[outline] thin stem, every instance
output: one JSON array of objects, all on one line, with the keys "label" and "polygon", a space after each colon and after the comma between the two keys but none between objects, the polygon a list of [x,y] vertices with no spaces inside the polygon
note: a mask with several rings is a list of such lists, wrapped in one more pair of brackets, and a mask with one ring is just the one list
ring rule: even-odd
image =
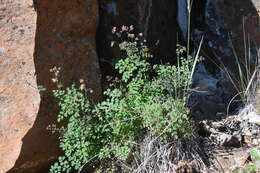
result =
[{"label": "thin stem", "polygon": [[187,2],[188,16],[188,24],[187,39],[187,58],[188,58],[190,51],[190,22],[191,12],[191,8],[190,4],[191,0],[186,0],[189,2]]}]

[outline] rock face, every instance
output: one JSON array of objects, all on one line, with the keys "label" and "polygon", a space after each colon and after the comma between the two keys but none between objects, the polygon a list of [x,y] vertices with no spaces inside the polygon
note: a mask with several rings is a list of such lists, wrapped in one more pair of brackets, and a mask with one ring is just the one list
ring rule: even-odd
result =
[{"label": "rock face", "polygon": [[[260,137],[259,116],[251,112],[251,113],[234,116],[230,116],[223,120],[214,122],[210,121],[205,121],[201,122],[201,124],[208,137],[203,139],[206,141],[203,143],[211,144],[206,147],[210,147],[207,149],[213,156],[213,164],[212,166],[217,168],[218,170],[223,170],[223,172],[229,172],[233,169],[237,167],[243,167],[249,163],[250,151],[255,148],[258,148],[260,144]],[[205,142],[209,139],[211,142]],[[220,172],[222,171],[215,171]]]},{"label": "rock face", "polygon": [[[55,66],[60,67],[60,82],[66,87],[83,79],[87,87],[92,88],[94,92],[90,96],[91,100],[96,101],[100,98],[101,91],[99,66],[96,53],[95,41],[96,29],[98,22],[98,8],[96,0],[59,0],[55,1],[47,0],[42,1],[36,0],[29,0],[25,1],[15,0],[5,0],[0,2],[0,82],[0,173],[9,172],[9,173],[26,172],[46,172],[50,164],[56,159],[60,152],[58,148],[58,140],[57,136],[46,130],[47,126],[55,123],[58,110],[54,99],[52,95],[52,89],[56,89],[55,85],[52,81],[53,75],[49,70]],[[45,87],[47,90],[40,93],[37,86]]]},{"label": "rock face", "polygon": [[[193,91],[192,91],[188,101],[188,105],[191,110],[191,117],[199,121],[207,119],[211,119],[213,120],[220,119],[226,116],[227,112],[227,107],[230,101],[235,93],[235,89],[229,81],[224,74],[216,76],[210,74],[206,67],[204,63],[200,62],[197,65],[193,78],[193,86],[192,84]],[[230,107],[229,110],[230,112]]]},{"label": "rock face", "polygon": [[[230,34],[230,36],[235,47],[238,55],[241,60],[243,56],[244,58],[245,50],[248,51],[248,45],[245,49],[243,42],[244,44],[245,39],[249,39],[252,43],[252,44],[259,45],[260,41],[260,30],[259,15],[257,11],[259,7],[259,1],[255,0],[251,1],[251,0],[238,1],[234,1],[226,0],[222,2],[220,0],[216,6],[216,10],[218,14],[219,19],[223,21],[226,27]],[[243,34],[245,33],[245,38],[244,38]]]},{"label": "rock face", "polygon": [[[33,172],[45,172],[48,167],[59,155],[57,136],[46,130],[47,126],[55,122],[58,110],[51,92],[57,87],[52,81],[54,76],[49,71],[54,67],[60,67],[60,81],[65,88],[73,83],[79,84],[79,79],[83,79],[87,87],[94,90],[90,97],[93,102],[98,101],[101,93],[100,76],[95,40],[98,21],[98,6],[96,0],[14,0],[1,0],[0,5],[0,125],[0,173]],[[160,57],[156,61],[167,61],[174,62],[175,50],[177,41],[176,32],[180,30],[177,21],[178,4],[176,0],[166,0],[162,2],[155,0],[130,0],[126,1],[100,0],[100,11],[101,19],[98,31],[98,50],[100,58],[109,59],[120,56],[118,51],[108,45],[114,38],[111,34],[112,26],[134,25],[138,32],[142,32],[147,40],[149,45],[156,57]],[[210,51],[206,53],[206,57],[221,61],[230,68],[236,63],[229,42],[229,33],[239,56],[243,57],[244,49],[243,45],[244,31],[251,37],[254,43],[259,45],[260,38],[259,19],[257,12],[260,8],[260,0],[203,0],[194,8],[200,19],[194,19],[198,24],[194,25],[195,29],[201,30],[200,34],[205,34],[205,42]],[[226,92],[230,87],[215,73],[204,71],[196,76],[202,76],[205,81],[199,81],[196,86],[208,92],[198,96],[200,103],[199,109],[206,104],[212,110],[201,110],[205,114],[214,116],[225,109],[229,99],[224,98],[234,93]],[[46,87],[46,91],[39,93],[38,86]],[[219,56],[214,58],[215,54]]]},{"label": "rock face", "polygon": [[257,8],[259,8],[259,2],[256,0],[246,0],[242,1],[240,0],[236,1],[228,0],[206,0],[205,3],[204,13],[204,17],[202,23],[204,23],[204,27],[202,28],[205,38],[205,42],[209,49],[208,53],[210,59],[221,65],[227,67],[232,73],[236,73],[237,67],[235,56],[242,62],[245,58],[245,53],[249,52],[250,48],[251,54],[255,53],[252,47],[254,45],[259,45],[260,37],[259,14],[258,16]]},{"label": "rock face", "polygon": [[[238,61],[243,71],[249,71],[250,68],[253,74],[255,63],[258,57],[256,49],[252,47],[260,45],[260,34],[259,15],[257,11],[259,8],[259,1],[255,0],[254,1],[248,0],[238,1],[226,0],[205,0],[204,4],[200,4],[205,7],[199,13],[203,13],[203,17],[200,19],[201,27],[194,26],[193,36],[195,43],[195,45],[199,43],[203,34],[204,36],[204,45],[202,49],[203,55],[206,60],[206,68],[209,73],[210,79],[205,74],[201,75],[199,71],[195,76],[195,87],[200,87],[197,85],[204,82],[203,87],[208,92],[204,94],[202,93],[194,92],[199,99],[199,104],[195,110],[203,110],[197,112],[201,115],[207,111],[206,115],[212,118],[217,116],[209,116],[211,114],[221,113],[222,114],[226,112],[228,103],[235,94],[237,92],[242,92],[238,89],[241,85],[240,79],[238,73]],[[236,108],[235,102],[232,102],[231,107]],[[247,67],[240,64],[248,64]],[[205,108],[204,104],[209,105]],[[231,78],[234,83],[231,83]]]},{"label": "rock face", "polygon": [[[39,7],[38,12],[36,38],[35,57],[35,61],[37,80],[38,84],[48,88],[49,89],[53,89],[57,87],[51,82],[54,75],[50,73],[50,69],[55,66],[61,68],[60,75],[60,81],[65,88],[73,83],[77,83],[82,78],[85,82],[87,87],[93,89],[94,91],[91,98],[95,101],[97,101],[100,95],[100,87],[99,82],[100,78],[99,65],[97,61],[96,46],[95,40],[96,34],[96,30],[99,18],[98,13],[98,6],[96,0],[80,0],[76,1],[72,0],[64,1],[60,0],[55,2],[49,1],[41,1]],[[52,95],[51,90],[48,90],[42,97],[48,97],[50,93]]]},{"label": "rock face", "polygon": [[32,2],[28,1],[10,0],[0,1],[0,80],[0,173],[5,173],[14,166],[16,160],[20,154],[23,143],[23,138],[34,123],[38,112],[40,101],[40,96],[37,88],[36,79],[34,75],[35,71],[33,58],[35,33],[36,27],[36,13],[31,6]]}]

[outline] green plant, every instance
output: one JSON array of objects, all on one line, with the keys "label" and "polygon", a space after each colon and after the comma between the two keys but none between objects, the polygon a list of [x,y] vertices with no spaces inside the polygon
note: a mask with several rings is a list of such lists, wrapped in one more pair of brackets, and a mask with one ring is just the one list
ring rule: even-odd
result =
[{"label": "green plant", "polygon": [[[260,166],[260,150],[255,148],[253,148],[252,150],[251,148],[250,155],[252,162],[251,164],[243,167],[239,167],[237,168],[239,173],[239,171],[241,172],[245,172],[245,171],[250,173],[255,173],[259,172]],[[244,171],[242,170],[246,170]]]},{"label": "green plant", "polygon": [[256,91],[259,84],[259,80],[257,78],[257,73],[259,73],[260,67],[260,62],[259,49],[256,50],[257,53],[253,57],[249,37],[247,42],[245,39],[247,38],[244,38],[244,46],[245,56],[243,60],[243,58],[239,58],[234,47],[232,43],[231,43],[236,61],[236,65],[238,70],[238,76],[234,77],[226,68],[222,68],[224,72],[228,78],[231,82],[237,92],[237,94],[231,99],[229,104],[227,108],[227,113],[228,115],[230,105],[234,100],[239,101],[243,103],[243,105],[248,105],[252,104],[255,100]]},{"label": "green plant", "polygon": [[239,75],[233,74],[229,71],[227,69],[223,63],[222,64],[223,67],[220,67],[224,72],[229,79],[232,84],[237,92],[237,93],[231,100],[228,106],[227,111],[228,112],[229,111],[229,107],[232,102],[236,100],[242,102],[244,106],[245,105],[252,104],[255,100],[254,101],[254,96],[256,93],[256,88],[258,84],[259,86],[259,82],[257,78],[257,73],[259,73],[260,67],[260,59],[259,48],[256,44],[256,49],[253,48],[252,43],[253,42],[249,35],[247,36],[245,27],[245,23],[243,19],[243,40],[244,56],[239,56],[231,39],[230,43],[235,59],[236,72]]},{"label": "green plant", "polygon": [[37,90],[38,88],[39,93],[40,92],[46,91],[46,87],[45,89],[42,85],[38,85]]},{"label": "green plant", "polygon": [[249,173],[254,173],[257,169],[258,168],[254,165],[249,165],[251,166],[245,166],[246,170],[248,170]]},{"label": "green plant", "polygon": [[[192,136],[193,123],[188,117],[189,111],[185,104],[188,94],[188,89],[190,85],[192,73],[196,59],[178,57],[178,65],[174,66],[168,64],[162,65],[151,65],[147,60],[153,57],[143,42],[137,42],[141,39],[142,33],[137,36],[131,33],[131,27],[124,26],[121,31],[115,32],[120,38],[126,36],[129,41],[124,41],[119,44],[120,49],[124,52],[123,57],[116,63],[115,68],[119,71],[120,75],[119,79],[115,79],[104,93],[106,100],[94,105],[90,105],[86,95],[87,90],[79,90],[73,85],[65,90],[55,90],[54,94],[57,99],[60,107],[60,111],[58,117],[58,122],[64,122],[65,126],[60,138],[60,146],[65,154],[59,158],[58,162],[53,165],[50,170],[51,173],[70,172],[74,170],[81,170],[86,163],[99,163],[103,169],[112,171],[131,157],[131,152],[139,146],[135,143],[140,135],[149,131],[153,135],[173,142],[182,139],[189,140]],[[131,168],[126,166],[121,168],[130,172]],[[179,47],[178,52],[187,51],[183,48]]]},{"label": "green plant", "polygon": [[252,149],[250,152],[250,156],[255,166],[256,166],[260,167],[260,150],[258,149]]}]

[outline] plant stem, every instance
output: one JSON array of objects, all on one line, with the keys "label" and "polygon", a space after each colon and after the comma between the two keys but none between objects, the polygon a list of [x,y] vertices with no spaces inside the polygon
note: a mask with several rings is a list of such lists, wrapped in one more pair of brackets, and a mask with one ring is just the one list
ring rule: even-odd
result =
[{"label": "plant stem", "polygon": [[191,29],[190,25],[191,21],[191,16],[192,2],[194,1],[190,0],[186,0],[189,2],[187,2],[188,16],[188,25],[187,40],[187,59],[190,53],[190,35]]}]

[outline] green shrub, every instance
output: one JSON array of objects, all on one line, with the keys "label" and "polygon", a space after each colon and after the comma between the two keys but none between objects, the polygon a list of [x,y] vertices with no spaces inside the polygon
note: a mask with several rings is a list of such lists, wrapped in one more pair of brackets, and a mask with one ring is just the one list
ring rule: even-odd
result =
[{"label": "green shrub", "polygon": [[[106,100],[95,105],[91,106],[86,98],[86,93],[77,89],[74,85],[64,90],[58,90],[54,91],[54,95],[59,100],[60,112],[58,116],[58,122],[66,122],[65,129],[60,138],[60,146],[65,154],[59,158],[58,162],[53,165],[50,170],[51,173],[70,172],[74,170],[80,170],[85,163],[99,163],[105,169],[112,168],[120,162],[125,162],[131,156],[131,152],[137,147],[136,142],[139,136],[148,131],[162,139],[166,139],[174,141],[178,139],[190,139],[192,135],[193,122],[188,118],[189,110],[185,105],[188,93],[186,89],[190,86],[191,73],[194,63],[194,59],[188,59],[180,58],[177,66],[165,65],[152,65],[146,60],[152,57],[144,44],[135,42],[140,38],[131,36],[130,41],[123,42],[119,45],[121,50],[124,51],[124,56],[116,63],[115,68],[119,71],[120,75],[119,80],[114,80],[109,88],[104,93]],[[126,29],[117,34],[121,36],[124,34],[129,35],[130,31]]]}]

